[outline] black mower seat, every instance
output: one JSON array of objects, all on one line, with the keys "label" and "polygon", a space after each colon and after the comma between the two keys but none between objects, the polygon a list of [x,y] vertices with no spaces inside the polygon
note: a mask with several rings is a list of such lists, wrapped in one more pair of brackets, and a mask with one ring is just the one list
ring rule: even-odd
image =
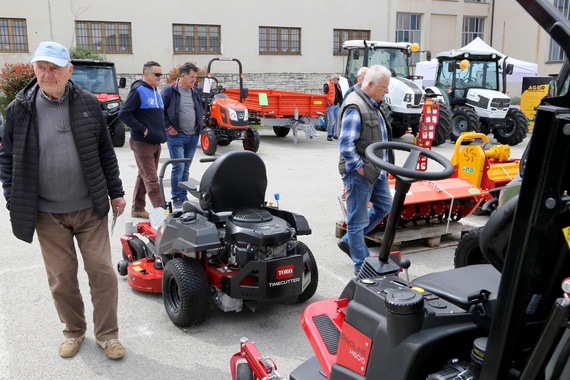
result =
[{"label": "black mower seat", "polygon": [[227,153],[216,159],[213,163],[205,172],[200,182],[200,207],[204,210],[214,212],[233,211],[238,209],[261,208],[264,202],[267,185],[266,167],[262,159],[255,152],[245,151],[234,151]]},{"label": "black mower seat", "polygon": [[499,286],[501,274],[491,264],[481,264],[479,265],[473,265],[445,271],[432,273],[427,275],[421,276],[410,282],[412,286],[419,287],[466,310],[470,307],[469,297],[480,294],[481,290],[486,290],[496,297]]}]

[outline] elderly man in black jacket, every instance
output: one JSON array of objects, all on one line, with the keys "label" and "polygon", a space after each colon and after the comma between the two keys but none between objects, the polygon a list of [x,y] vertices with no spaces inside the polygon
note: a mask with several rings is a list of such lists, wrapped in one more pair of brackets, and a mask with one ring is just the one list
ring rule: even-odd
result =
[{"label": "elderly man in black jacket", "polygon": [[99,103],[95,96],[84,90],[70,80],[73,69],[67,48],[55,42],[48,41],[40,43],[32,60],[36,76],[6,109],[7,118],[0,154],[0,174],[14,235],[23,241],[32,242],[35,231],[39,240],[51,292],[60,320],[65,324],[64,339],[59,348],[60,357],[68,358],[76,355],[85,336],[87,325],[77,276],[78,262],[74,243],[75,239],[80,250],[89,280],[94,311],[94,330],[96,342],[112,360],[125,356],[125,349],[118,340],[118,283],[112,262],[108,224],[109,202],[115,215],[121,215],[126,205],[117,160]]}]

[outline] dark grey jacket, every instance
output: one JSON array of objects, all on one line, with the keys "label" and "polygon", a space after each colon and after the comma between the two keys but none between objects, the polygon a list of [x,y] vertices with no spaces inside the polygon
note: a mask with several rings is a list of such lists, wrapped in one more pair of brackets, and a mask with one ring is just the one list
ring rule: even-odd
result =
[{"label": "dark grey jacket", "polygon": [[[27,242],[32,242],[38,213],[39,167],[39,148],[38,125],[35,107],[35,98],[39,88],[35,78],[23,90],[18,93],[15,100],[7,107],[5,131],[0,150],[0,176],[11,219],[13,233],[18,238]],[[118,163],[107,127],[97,98],[69,80],[68,84],[69,96],[70,122],[75,143],[79,153],[90,195],[98,215],[102,219],[110,210],[109,199],[122,197],[124,193],[119,175]]]},{"label": "dark grey jacket", "polygon": [[[391,128],[382,110],[374,105],[362,90],[360,86],[356,86],[351,94],[345,100],[340,110],[340,115],[339,120],[342,120],[344,113],[347,109],[352,107],[358,110],[361,118],[361,133],[356,143],[356,150],[364,162],[364,174],[368,182],[372,184],[378,179],[381,169],[377,167],[366,157],[365,152],[366,148],[373,143],[382,141],[382,132],[380,126],[379,110],[386,123],[388,137],[388,141],[392,140]],[[342,154],[339,159],[339,172],[342,176],[346,171],[346,164]],[[391,163],[395,162],[392,150],[390,149],[388,158]],[[338,135],[340,135],[340,124],[339,122]]]}]

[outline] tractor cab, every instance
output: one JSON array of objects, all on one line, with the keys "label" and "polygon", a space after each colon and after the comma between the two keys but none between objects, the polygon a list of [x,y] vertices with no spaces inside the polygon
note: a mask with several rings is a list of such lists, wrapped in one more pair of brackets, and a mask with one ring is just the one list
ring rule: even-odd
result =
[{"label": "tractor cab", "polygon": [[[395,43],[391,42],[360,40],[350,40],[343,43],[343,49],[348,51],[347,63],[344,74],[340,79],[340,84],[344,94],[349,87],[357,83],[357,74],[359,69],[365,66],[381,65],[389,69],[392,74],[389,86],[389,92],[385,97],[382,105],[384,113],[389,120],[394,138],[401,137],[410,129],[415,136],[418,131],[418,127],[425,100],[425,93],[420,82],[416,82],[420,77],[413,76],[410,70],[412,54],[420,51],[418,43],[402,42]],[[432,145],[437,146],[445,142],[449,136],[450,128],[449,122],[451,112],[448,107],[444,106],[441,111],[447,116],[442,117],[436,128],[436,137]],[[427,51],[428,59],[432,58],[431,53]]]},{"label": "tractor cab", "polygon": [[[499,77],[500,68],[499,61],[501,57],[496,54],[491,54],[484,52],[468,51],[458,49],[437,54],[438,65],[436,85],[447,98],[452,107],[470,105],[482,111],[485,117],[498,117],[497,112],[504,116],[508,110],[510,103],[510,98],[506,95],[501,93]],[[506,74],[512,73],[513,65],[509,63],[506,67]]]},{"label": "tractor cab", "polygon": [[506,75],[512,74],[514,66],[507,63],[500,54],[464,49],[455,49],[435,55],[438,61],[436,81],[434,86],[426,88],[426,93],[436,95],[437,102],[447,104],[453,112],[450,137],[452,141],[457,141],[462,132],[480,132],[486,134],[493,133],[496,140],[502,144],[517,145],[525,138],[528,132],[528,121],[523,113],[519,109],[510,107],[511,98],[505,93],[506,85]]}]

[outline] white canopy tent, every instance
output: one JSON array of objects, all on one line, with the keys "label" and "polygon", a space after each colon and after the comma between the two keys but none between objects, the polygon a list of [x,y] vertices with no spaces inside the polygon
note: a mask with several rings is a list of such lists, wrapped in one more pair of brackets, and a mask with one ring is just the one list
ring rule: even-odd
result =
[{"label": "white canopy tent", "polygon": [[[506,62],[514,65],[513,74],[507,76],[507,88],[510,96],[521,96],[522,80],[523,77],[530,77],[537,76],[538,70],[538,64],[520,60],[506,56],[490,46],[478,37],[471,42],[459,50],[470,50],[494,53],[503,58],[498,62],[502,65],[503,60],[506,59]],[[415,75],[423,76],[423,86],[426,87],[432,86],[435,82],[435,78],[437,73],[437,58],[430,61],[420,61],[416,65]]]}]

